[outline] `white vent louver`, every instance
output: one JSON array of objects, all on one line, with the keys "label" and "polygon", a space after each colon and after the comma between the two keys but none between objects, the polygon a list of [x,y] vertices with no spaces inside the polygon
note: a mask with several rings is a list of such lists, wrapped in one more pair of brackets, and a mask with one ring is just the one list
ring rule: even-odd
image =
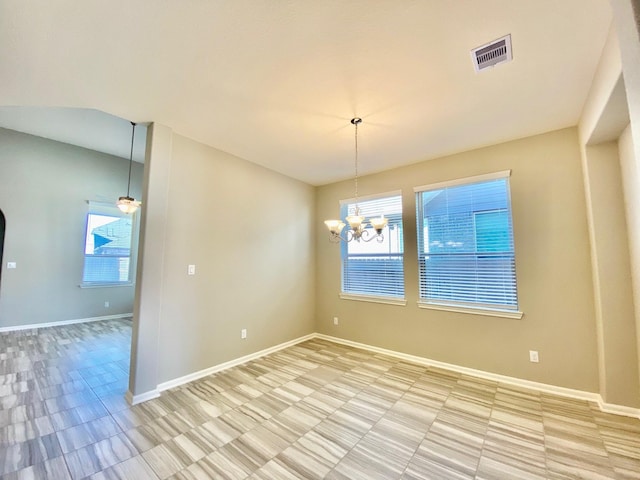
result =
[{"label": "white vent louver", "polygon": [[511,35],[506,35],[506,36],[479,47],[471,51],[471,54],[474,65],[475,71],[478,72],[494,66],[501,63],[507,62],[512,60]]}]

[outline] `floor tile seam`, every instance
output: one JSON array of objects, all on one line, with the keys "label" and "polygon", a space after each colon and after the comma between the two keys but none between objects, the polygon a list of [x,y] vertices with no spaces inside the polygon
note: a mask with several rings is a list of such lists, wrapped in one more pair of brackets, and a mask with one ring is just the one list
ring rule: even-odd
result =
[{"label": "floor tile seam", "polygon": [[[81,377],[77,379],[72,379],[67,382],[62,383],[81,382],[85,385],[85,389],[77,390],[73,392],[65,393],[51,397],[47,398],[42,398],[42,402],[46,405],[46,401],[59,398],[68,395],[77,394],[91,389],[90,385],[84,380],[85,379]],[[73,407],[62,410],[63,411],[69,410],[77,407]],[[58,386],[63,384],[55,384]],[[54,414],[56,413],[58,412],[54,412]]]},{"label": "floor tile seam", "polygon": [[64,462],[65,467],[69,478],[73,480],[75,480],[72,474],[71,469],[67,460],[66,455],[67,454],[62,453],[61,456]]},{"label": "floor tile seam", "polygon": [[[491,405],[488,419],[482,435],[482,443],[477,461],[474,470],[476,473],[475,477],[477,477],[480,464],[481,460],[485,453],[485,447],[487,444],[487,433],[489,428],[489,424],[495,407],[495,393],[494,396],[494,400]],[[546,459],[545,461],[545,474],[546,472]]]},{"label": "floor tile seam", "polygon": [[[55,441],[57,445],[57,449],[60,453],[61,454],[53,457],[48,457],[44,458],[44,456],[42,462],[36,462],[36,464],[42,463],[45,461],[60,457],[60,456],[64,456],[64,452],[62,451],[62,447],[57,436],[55,433],[47,435],[50,439],[52,435],[55,437]],[[39,441],[42,436],[39,436],[29,442],[35,441]],[[32,464],[24,468],[26,468],[36,465]],[[56,448],[53,449],[56,450]]]},{"label": "floor tile seam", "polygon": [[43,397],[42,391],[41,391],[39,383],[37,380],[37,378],[34,373],[34,377],[35,389],[37,393],[38,399],[40,401],[44,404],[45,408],[45,410],[49,414],[48,409],[46,405],[45,399]]},{"label": "floor tile seam", "polygon": [[[402,470],[401,477],[405,475],[410,465],[412,460],[415,456],[426,437],[432,426],[435,421],[435,417],[434,419],[425,430],[425,433],[421,437],[420,441],[418,442],[405,466]],[[387,413],[392,410],[394,406],[398,404],[408,393],[411,387],[413,387],[417,382],[417,380],[414,380],[410,387],[401,395],[391,407],[386,410]],[[366,432],[369,433],[377,425],[381,422],[384,417],[384,415]],[[359,442],[352,448],[355,448],[360,442]],[[364,436],[360,439],[364,438]]]},{"label": "floor tile seam", "polygon": [[125,432],[115,419],[111,418],[117,427],[119,431],[99,439],[73,449],[68,452],[64,452],[62,449],[62,443],[58,434],[63,432],[65,430],[71,429],[105,417],[105,416],[90,420],[59,431],[55,431],[56,437],[60,445],[61,450],[63,453],[65,455],[90,446],[90,445],[94,445],[100,442],[114,437],[121,434],[124,434]]},{"label": "floor tile seam", "polygon": [[[549,477],[549,473],[551,470],[549,464],[550,459],[549,456],[549,450],[547,446],[548,433],[547,432],[547,427],[543,421],[542,425],[543,429],[543,444],[542,444],[544,451],[545,466],[546,476]],[[607,450],[603,440],[601,437],[599,430],[598,431],[598,438],[602,444],[603,450],[605,451],[606,455],[607,462],[610,468],[610,471],[614,473],[614,479],[615,477],[615,471],[614,466],[612,460],[610,456],[610,452]],[[595,424],[595,417],[594,419],[593,419]]]},{"label": "floor tile seam", "polygon": [[[248,401],[234,407],[218,416],[219,417],[229,412],[234,411],[243,415],[247,415],[239,409],[243,408],[247,405],[246,404],[251,402],[251,401],[255,399],[253,398]],[[301,403],[306,399],[310,397],[314,393],[315,393],[320,389],[316,389],[312,394],[306,395],[301,398],[288,406],[287,408],[290,408],[296,406]],[[324,415],[324,420],[334,413],[340,409],[340,407],[334,409],[331,413],[331,414]],[[263,421],[259,421],[257,426],[255,427],[260,426],[265,422]],[[329,384],[325,382],[320,388],[321,388]],[[270,388],[269,392],[264,392],[266,393],[270,393],[274,390]],[[254,429],[250,430],[241,434],[245,434]],[[286,410],[286,408],[280,412],[278,413],[282,413],[282,411]],[[298,377],[292,381],[295,381]],[[274,416],[273,416],[269,418],[274,418]],[[345,403],[347,402],[343,402],[343,404]],[[260,397],[255,397],[258,398]]]},{"label": "floor tile seam", "polygon": [[[428,434],[431,429],[431,427],[436,420],[438,415],[436,413],[436,417],[433,420],[425,430],[425,431],[413,452],[410,458],[402,472],[402,478],[406,474],[409,467],[412,461],[415,457],[422,444],[425,440]],[[405,392],[400,398],[397,403],[409,392]]]},{"label": "floor tile seam", "polygon": [[[606,431],[607,430],[603,431],[603,429],[612,429],[612,427],[608,427],[600,424],[596,420],[596,425],[598,433],[598,437],[603,441],[605,452],[606,450],[608,457],[612,454],[616,454],[635,461],[640,464],[640,458],[635,458],[620,454],[613,451],[612,450],[618,446],[623,449],[625,448],[625,445],[621,442],[619,437],[617,438],[606,440],[609,435]],[[640,432],[636,435],[637,439],[637,444],[640,445]],[[633,435],[629,431],[629,441]],[[611,446],[610,443],[613,443],[617,446]],[[614,429],[618,431],[622,429]]]},{"label": "floor tile seam", "polygon": [[[57,458],[64,457],[63,452],[61,454],[55,457],[45,458],[38,462],[33,463],[29,465],[24,466],[15,470],[4,472],[0,467],[0,479],[3,479],[7,475],[13,475],[17,477],[19,473],[30,468],[35,468],[35,467],[45,463],[45,462],[53,460]],[[40,479],[35,479],[38,480]]]},{"label": "floor tile seam", "polygon": [[[338,461],[329,471],[327,475],[335,471],[340,464],[363,440],[366,435],[372,430],[375,424],[366,430],[366,432],[361,435],[358,440],[351,448],[347,449],[345,453]],[[343,402],[343,407],[350,400],[354,398],[358,395],[364,391],[365,387],[359,389],[347,402]],[[356,366],[342,373],[338,378],[342,378],[346,372],[353,372],[353,368],[358,368]],[[324,386],[330,385],[334,384],[333,380],[324,384]],[[290,446],[296,443],[301,437],[300,437],[290,445]],[[316,424],[310,431],[314,431],[317,426]],[[357,366],[360,366],[365,362],[359,362]],[[333,413],[337,412],[341,407],[335,409]],[[372,383],[367,383],[367,386],[371,384]],[[328,414],[325,419],[329,417]],[[375,423],[377,424],[380,420]],[[278,457],[276,455],[274,458]]]}]

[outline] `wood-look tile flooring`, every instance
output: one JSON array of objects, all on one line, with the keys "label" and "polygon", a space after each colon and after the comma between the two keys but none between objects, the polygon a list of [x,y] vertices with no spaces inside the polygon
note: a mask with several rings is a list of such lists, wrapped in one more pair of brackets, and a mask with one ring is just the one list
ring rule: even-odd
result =
[{"label": "wood-look tile flooring", "polygon": [[312,340],[163,393],[160,398],[130,408],[122,397],[127,385],[131,329],[129,320],[116,320],[0,334],[0,476],[4,479],[246,479],[462,479],[640,479],[640,420],[600,413],[595,404],[538,393],[442,370],[408,363],[397,359],[320,340]]}]

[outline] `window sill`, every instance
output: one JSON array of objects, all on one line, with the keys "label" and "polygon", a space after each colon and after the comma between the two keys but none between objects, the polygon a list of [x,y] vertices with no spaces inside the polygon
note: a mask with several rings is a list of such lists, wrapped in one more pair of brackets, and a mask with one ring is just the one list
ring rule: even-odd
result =
[{"label": "window sill", "polygon": [[78,287],[83,289],[87,288],[98,288],[125,287],[129,287],[134,286],[134,282],[126,282],[122,283],[81,283]]},{"label": "window sill", "polygon": [[339,296],[341,299],[359,301],[392,305],[406,306],[406,299],[402,298],[377,296],[363,295],[354,294],[340,293]]},{"label": "window sill", "polygon": [[506,318],[515,319],[522,319],[524,313],[519,311],[503,310],[467,307],[432,303],[419,301],[417,303],[419,308],[438,310],[469,314],[481,315]]}]

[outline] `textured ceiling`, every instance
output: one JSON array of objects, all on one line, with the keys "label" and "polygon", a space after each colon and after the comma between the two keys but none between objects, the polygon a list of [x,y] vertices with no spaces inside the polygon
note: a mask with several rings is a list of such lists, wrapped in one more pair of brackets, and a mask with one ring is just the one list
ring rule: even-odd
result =
[{"label": "textured ceiling", "polygon": [[[84,0],[28,1],[0,0],[0,106],[63,107],[94,109],[137,122],[159,121],[178,133],[317,186],[353,176],[353,129],[349,118],[359,115],[364,120],[359,131],[361,173],[367,173],[577,124],[612,19],[608,0],[179,0]],[[514,61],[478,74],[474,72],[469,50],[509,33],[512,37]]]}]

